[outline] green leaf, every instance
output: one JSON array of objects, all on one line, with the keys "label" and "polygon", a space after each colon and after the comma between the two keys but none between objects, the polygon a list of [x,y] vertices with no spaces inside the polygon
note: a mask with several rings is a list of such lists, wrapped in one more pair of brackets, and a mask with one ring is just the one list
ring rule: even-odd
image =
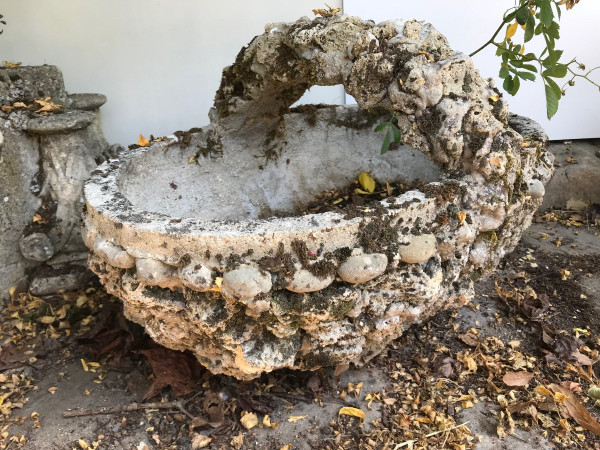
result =
[{"label": "green leaf", "polygon": [[517,10],[515,10],[508,15],[504,17],[504,22],[509,23],[507,22],[511,22],[515,17],[517,12]]},{"label": "green leaf", "polygon": [[400,129],[394,124],[392,122],[391,127],[393,132],[394,138],[393,140],[394,144],[399,144],[402,136]]},{"label": "green leaf", "polygon": [[543,66],[548,68],[555,65],[560,59],[564,51],[560,50],[553,50],[542,62]]},{"label": "green leaf", "polygon": [[514,96],[518,91],[520,87],[520,81],[518,77],[515,77],[514,79],[513,88],[509,93]]},{"label": "green leaf", "polygon": [[556,94],[553,88],[546,84],[545,85],[545,89],[547,108],[547,116],[549,120],[555,115],[558,110],[559,98]]},{"label": "green leaf", "polygon": [[384,121],[377,125],[377,126],[374,130],[374,132],[380,132],[384,131],[387,126],[390,125],[390,122]]},{"label": "green leaf", "polygon": [[536,36],[537,35],[540,35],[542,33],[543,29],[544,28],[542,23],[540,21],[536,27],[534,32]]},{"label": "green leaf", "polygon": [[562,95],[562,90],[554,80],[548,77],[544,77],[545,82],[552,88],[556,96],[560,99]]},{"label": "green leaf", "polygon": [[522,68],[526,70],[528,70],[532,72],[537,72],[537,68],[534,66],[530,64],[523,64]]},{"label": "green leaf", "polygon": [[501,68],[499,73],[499,77],[503,79],[509,76],[509,72],[507,67],[503,65]]},{"label": "green leaf", "polygon": [[516,14],[516,19],[520,26],[521,25],[525,25],[527,22],[531,14],[529,10],[527,5],[525,5],[518,9],[517,13]]},{"label": "green leaf", "polygon": [[542,0],[537,2],[540,9],[539,17],[542,24],[548,29],[551,25],[554,17],[554,13],[551,6],[550,0]]},{"label": "green leaf", "polygon": [[521,59],[524,61],[532,61],[537,60],[537,58],[535,54],[530,52],[524,55],[522,55]]},{"label": "green leaf", "polygon": [[567,74],[567,66],[563,64],[557,64],[551,67],[550,67],[543,72],[543,75],[547,77],[562,78],[564,78]]},{"label": "green leaf", "polygon": [[518,74],[520,78],[532,81],[535,81],[536,77],[533,73],[527,72],[523,72],[521,70]]},{"label": "green leaf", "polygon": [[509,76],[504,79],[503,87],[506,92],[510,93],[512,90],[514,86],[514,82],[512,76],[509,75]]},{"label": "green leaf", "polygon": [[528,42],[533,38],[535,29],[535,19],[534,15],[530,14],[527,21],[524,36],[524,42]]},{"label": "green leaf", "polygon": [[559,24],[557,22],[553,21],[551,25],[547,30],[547,34],[554,39],[558,39],[560,38],[560,34],[559,30],[560,28]]},{"label": "green leaf", "polygon": [[389,130],[388,130],[385,135],[383,143],[381,149],[381,153],[382,155],[386,153],[389,149],[390,148],[391,138]]},{"label": "green leaf", "polygon": [[523,62],[518,59],[511,59],[511,63],[514,67],[519,68],[521,68],[523,66]]}]

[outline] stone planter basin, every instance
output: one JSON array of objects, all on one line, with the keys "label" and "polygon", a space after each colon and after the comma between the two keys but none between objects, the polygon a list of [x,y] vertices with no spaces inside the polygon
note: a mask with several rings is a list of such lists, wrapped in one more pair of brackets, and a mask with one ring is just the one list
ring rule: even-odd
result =
[{"label": "stone planter basin", "polygon": [[[126,317],[143,325],[155,341],[174,349],[192,351],[209,370],[247,380],[278,368],[312,369],[346,363],[364,364],[409,326],[443,309],[463,304],[472,298],[474,281],[494,270],[500,259],[513,249],[542,200],[545,182],[551,177],[552,157],[546,150],[547,138],[539,126],[529,119],[510,115],[500,93],[474,69],[470,58],[450,49],[445,38],[430,25],[415,21],[374,23],[353,17],[339,16],[271,25],[240,52],[234,64],[225,70],[208,126],[156,140],[150,146],[133,149],[99,167],[85,187],[84,240],[92,252],[88,263],[109,291],[123,300]],[[365,204],[303,215],[306,205],[323,192],[346,189],[363,170],[370,173],[382,190],[386,182],[406,184],[413,187],[393,197],[368,196]],[[290,106],[312,85],[340,84],[358,101],[356,106]],[[372,130],[393,113],[402,132],[402,145],[380,156],[382,136]]]}]

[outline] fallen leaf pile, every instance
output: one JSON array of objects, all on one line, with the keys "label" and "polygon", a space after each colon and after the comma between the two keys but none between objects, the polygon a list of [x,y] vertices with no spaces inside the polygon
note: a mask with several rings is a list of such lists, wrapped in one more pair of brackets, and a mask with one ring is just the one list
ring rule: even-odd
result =
[{"label": "fallen leaf pile", "polygon": [[55,103],[51,101],[51,97],[46,97],[42,99],[35,99],[31,104],[26,104],[21,101],[17,101],[10,105],[2,105],[0,108],[1,112],[10,113],[13,111],[23,110],[28,111],[42,115],[49,115],[47,114],[58,112],[62,110],[62,105]]}]

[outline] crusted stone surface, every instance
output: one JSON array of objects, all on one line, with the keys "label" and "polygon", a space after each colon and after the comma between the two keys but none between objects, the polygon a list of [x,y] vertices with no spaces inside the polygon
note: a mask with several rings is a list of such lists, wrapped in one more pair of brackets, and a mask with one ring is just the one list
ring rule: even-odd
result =
[{"label": "crusted stone surface", "polygon": [[[102,133],[98,108],[107,100],[104,96],[93,94],[67,95],[60,70],[54,66],[0,68],[0,145],[0,301],[8,297],[9,289],[13,287],[20,291],[29,287],[38,295],[46,295],[60,289],[70,289],[86,281],[90,277],[80,272],[85,266],[87,251],[81,239],[80,231],[83,184],[97,164],[105,160],[107,153],[114,154],[115,147],[109,147]],[[16,103],[30,105],[36,100],[48,98],[54,103],[61,106],[60,110],[47,115],[36,113],[35,103],[31,108],[11,107]]]},{"label": "crusted stone surface", "polygon": [[[209,370],[247,380],[281,367],[308,369],[350,362],[362,365],[411,325],[442,309],[460,305],[471,298],[474,280],[491,272],[503,256],[514,248],[542,200],[543,186],[551,176],[552,156],[546,151],[547,137],[534,121],[510,115],[504,100],[493,101],[499,92],[475,70],[469,57],[451,50],[445,38],[430,25],[418,21],[373,23],[354,17],[340,16],[273,24],[239,53],[235,64],[225,69],[208,126],[128,153],[99,167],[85,187],[86,208],[84,242],[94,251],[88,263],[110,292],[122,298],[127,317],[143,325],[155,340],[171,348],[192,351]],[[426,182],[419,188],[356,210],[294,216],[293,211],[323,190],[343,187],[362,170],[369,170],[378,180]],[[340,83],[357,99],[358,107],[307,107],[288,109],[309,86]],[[403,146],[379,157],[380,135],[371,132],[377,123],[393,114],[397,115]]]}]

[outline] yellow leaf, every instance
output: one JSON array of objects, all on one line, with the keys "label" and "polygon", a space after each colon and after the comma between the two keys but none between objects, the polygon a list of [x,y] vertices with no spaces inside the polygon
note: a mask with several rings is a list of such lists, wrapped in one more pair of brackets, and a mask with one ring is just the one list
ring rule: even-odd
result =
[{"label": "yellow leaf", "polygon": [[554,400],[559,403],[564,403],[567,399],[568,397],[564,394],[560,392],[555,392],[554,396]]},{"label": "yellow leaf", "polygon": [[464,225],[466,217],[466,213],[463,211],[459,211],[457,214],[457,216],[462,226],[463,225]]},{"label": "yellow leaf", "polygon": [[262,422],[264,426],[269,427],[271,427],[271,421],[269,415],[265,415]]},{"label": "yellow leaf", "polygon": [[370,193],[374,192],[375,188],[375,181],[369,174],[365,172],[361,172],[358,177],[358,180],[363,189],[369,192]]},{"label": "yellow leaf", "polygon": [[61,106],[50,101],[50,97],[46,97],[45,99],[41,100],[34,100],[34,102],[38,104],[40,107],[36,112],[37,113],[43,113],[56,111],[61,109]]},{"label": "yellow leaf", "polygon": [[55,317],[53,316],[42,316],[41,318],[40,316],[39,322],[40,322],[44,324],[50,324],[54,322],[55,321]]},{"label": "yellow leaf", "polygon": [[149,140],[146,138],[141,134],[140,135],[138,141],[138,145],[141,147],[148,147],[150,144]]},{"label": "yellow leaf", "polygon": [[54,394],[57,390],[57,387],[50,387],[49,389],[48,387],[48,391],[50,394]]},{"label": "yellow leaf", "polygon": [[365,413],[360,409],[352,407],[342,407],[339,412],[338,414],[341,415],[345,415],[355,417],[357,417],[361,419],[361,421],[365,419]]},{"label": "yellow leaf", "polygon": [[35,213],[32,219],[32,222],[35,223],[45,224],[46,222],[42,216],[40,214],[36,213],[36,215]]},{"label": "yellow leaf", "polygon": [[19,67],[22,63],[23,62],[19,62],[13,63],[8,61],[4,61],[4,66],[8,68],[14,68]]},{"label": "yellow leaf", "polygon": [[535,393],[542,395],[553,396],[553,393],[543,385],[538,385],[534,390]]},{"label": "yellow leaf", "polygon": [[499,101],[500,97],[497,95],[489,97],[489,101],[490,100],[494,102],[495,102]]},{"label": "yellow leaf", "polygon": [[83,439],[79,439],[78,442],[78,443],[81,448],[81,449],[85,450],[89,449],[89,445]]},{"label": "yellow leaf", "polygon": [[516,32],[518,27],[518,23],[516,22],[507,27],[506,35],[506,39],[509,39],[514,36]]},{"label": "yellow leaf", "polygon": [[87,372],[89,371],[89,368],[86,362],[82,357],[81,360],[80,360],[84,371]]},{"label": "yellow leaf", "polygon": [[312,10],[315,15],[320,15],[324,17],[330,17],[334,16],[341,11],[341,8],[335,8],[333,9],[329,7],[329,9],[314,9]]},{"label": "yellow leaf", "polygon": [[521,55],[523,55],[525,50],[525,46],[522,46],[522,47],[519,53]]},{"label": "yellow leaf", "polygon": [[221,287],[223,279],[222,277],[216,277],[214,281],[214,283],[215,285],[209,289],[209,291],[214,292],[221,292]]},{"label": "yellow leaf", "polygon": [[292,448],[292,444],[288,444],[286,445],[281,447],[280,450],[291,450]]},{"label": "yellow leaf", "polygon": [[297,421],[305,419],[307,416],[308,415],[304,415],[302,416],[291,416],[287,418],[288,422],[297,422]]},{"label": "yellow leaf", "polygon": [[253,428],[258,425],[258,419],[257,414],[244,411],[243,410],[242,415],[242,416],[240,420],[241,423],[244,428],[249,429]]}]

